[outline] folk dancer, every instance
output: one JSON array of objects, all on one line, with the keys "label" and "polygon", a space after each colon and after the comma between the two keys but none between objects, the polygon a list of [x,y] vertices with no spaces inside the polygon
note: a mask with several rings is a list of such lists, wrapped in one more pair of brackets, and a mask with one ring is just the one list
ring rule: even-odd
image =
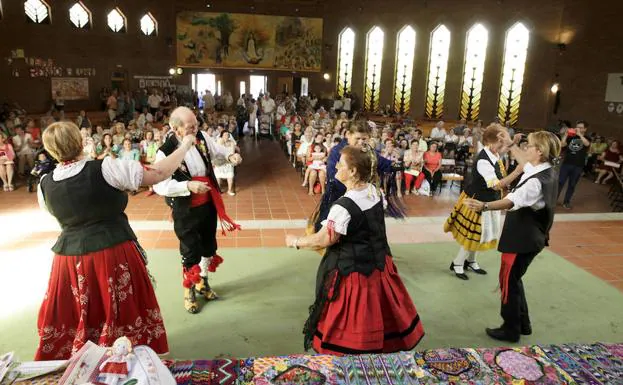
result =
[{"label": "folk dancer", "polygon": [[501,199],[502,195],[502,190],[521,174],[521,166],[508,176],[500,158],[505,149],[504,144],[498,136],[506,129],[500,125],[494,124],[486,128],[483,134],[484,149],[478,153],[472,172],[472,179],[465,191],[461,193],[452,213],[444,225],[444,232],[451,232],[454,238],[460,247],[458,254],[449,267],[459,279],[468,280],[466,271],[471,270],[477,274],[486,275],[487,271],[480,267],[476,259],[477,252],[496,248],[501,226],[501,216],[499,211],[474,212],[462,203],[467,198],[472,198],[484,202],[489,202]]},{"label": "folk dancer", "polygon": [[198,130],[198,122],[193,112],[185,107],[179,107],[172,112],[169,122],[175,134],[169,136],[156,155],[156,161],[165,157],[178,147],[181,139],[186,135],[195,135],[198,143],[185,156],[182,164],[171,177],[155,185],[154,192],[165,197],[165,202],[171,207],[175,233],[180,242],[180,252],[182,256],[184,296],[184,307],[190,314],[198,313],[197,293],[208,301],[219,298],[216,293],[208,283],[208,271],[214,272],[223,259],[217,253],[216,233],[217,229],[217,216],[221,221],[222,231],[232,231],[241,228],[226,214],[220,190],[213,171],[212,158],[219,155],[227,158],[230,163],[237,165],[243,160],[238,153],[233,153],[227,148],[216,143],[202,132]]},{"label": "folk dancer", "polygon": [[485,212],[497,210],[508,210],[505,219],[498,247],[502,260],[499,277],[501,292],[501,315],[504,321],[500,328],[486,329],[486,333],[495,340],[517,343],[522,335],[531,335],[532,329],[522,279],[532,261],[548,244],[550,231],[553,221],[557,197],[558,177],[554,166],[560,163],[561,141],[553,134],[546,131],[539,131],[528,135],[528,147],[524,152],[506,135],[504,139],[506,145],[511,145],[511,152],[517,159],[525,159],[524,172],[516,188],[503,199],[489,202],[466,199],[464,205],[476,212]]},{"label": "folk dancer", "polygon": [[347,146],[342,150],[335,177],[347,188],[345,194],[334,203],[320,231],[304,237],[289,235],[285,239],[288,247],[318,249],[327,248],[317,272],[316,301],[310,308],[310,315],[304,327],[305,349],[313,348],[317,353],[340,355],[346,354],[385,353],[410,350],[424,337],[424,330],[415,306],[396,269],[387,240],[384,215],[384,199],[379,189],[369,182],[373,168],[369,154],[353,146]]}]

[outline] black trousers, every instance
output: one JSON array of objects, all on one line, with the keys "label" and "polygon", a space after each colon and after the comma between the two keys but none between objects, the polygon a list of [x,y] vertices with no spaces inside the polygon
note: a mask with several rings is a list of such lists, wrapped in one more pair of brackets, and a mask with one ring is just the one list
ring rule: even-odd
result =
[{"label": "black trousers", "polygon": [[211,257],[216,253],[217,247],[216,235],[217,223],[217,214],[215,206],[211,201],[206,204],[186,210],[173,210],[174,231],[180,242],[180,252],[182,256],[182,263],[184,267],[189,268],[197,264],[201,261],[201,257]]},{"label": "black trousers", "polygon": [[504,321],[502,328],[509,334],[515,336],[519,336],[522,327],[530,326],[530,321],[527,303],[523,285],[522,278],[533,260],[540,252],[532,252],[534,253],[517,254],[509,275],[508,286],[508,294],[507,303],[501,305],[501,315]]},{"label": "black trousers", "polygon": [[434,193],[441,182],[442,180],[442,174],[440,170],[436,171],[433,175],[428,169],[424,168],[423,167],[423,171],[426,179],[429,183],[430,185],[430,189],[431,193]]}]

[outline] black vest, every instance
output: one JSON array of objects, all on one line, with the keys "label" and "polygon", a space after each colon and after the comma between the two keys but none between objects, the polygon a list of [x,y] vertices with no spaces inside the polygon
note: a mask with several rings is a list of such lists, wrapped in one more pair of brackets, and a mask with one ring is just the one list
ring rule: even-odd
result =
[{"label": "black vest", "polygon": [[391,253],[386,237],[383,202],[379,202],[369,210],[362,211],[353,200],[347,197],[341,197],[333,205],[339,205],[346,209],[351,217],[347,230],[347,235],[340,235],[340,241],[328,248],[319,268],[317,280],[317,290],[322,288],[324,279],[328,273],[336,269],[342,277],[351,273],[356,272],[369,276],[375,269],[384,270],[385,264],[385,257]]},{"label": "black vest", "polygon": [[127,194],[109,185],[105,180],[102,173],[102,160],[86,161],[82,171],[76,175],[58,182],[54,180],[51,174],[42,179],[40,186],[49,212],[55,217],[61,226],[62,231],[52,250],[56,253],[62,255],[82,255],[108,248],[128,240],[137,240],[129,224],[125,211],[128,201]]},{"label": "black vest", "polygon": [[536,211],[529,207],[520,208],[520,209],[507,212],[500,239],[498,243],[498,251],[505,253],[523,253],[540,252],[544,247],[549,245],[549,232],[553,223],[557,197],[558,179],[554,168],[551,167],[528,178],[516,187],[517,190],[532,178],[536,178],[541,182],[542,192],[545,202],[545,206],[541,209]]},{"label": "black vest", "polygon": [[471,197],[477,200],[485,202],[492,202],[501,199],[501,192],[492,189],[487,186],[487,183],[484,178],[477,170],[477,164],[480,160],[484,160],[490,163],[494,167],[497,178],[501,180],[503,177],[498,161],[493,163],[483,148],[478,155],[473,165],[472,172],[471,182],[465,192]]},{"label": "black vest", "polygon": [[[199,130],[197,133],[197,139],[199,143],[196,147],[206,167],[206,176],[213,182],[213,186],[219,189],[219,185],[215,176],[208,147],[204,136]],[[165,197],[165,203],[175,210],[190,210],[191,196],[180,196],[178,197]],[[170,135],[158,151],[162,151],[167,157],[179,147],[179,142],[175,135]],[[193,179],[184,160],[182,161],[181,166],[173,173],[172,178],[177,181],[189,181]]]}]

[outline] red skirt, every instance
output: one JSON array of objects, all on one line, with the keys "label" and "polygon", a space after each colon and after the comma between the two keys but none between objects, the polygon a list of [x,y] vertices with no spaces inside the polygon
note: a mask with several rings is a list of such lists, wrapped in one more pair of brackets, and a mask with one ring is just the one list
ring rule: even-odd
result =
[{"label": "red skirt", "polygon": [[168,344],[163,321],[153,288],[141,253],[133,241],[127,241],[109,248],[79,256],[54,256],[48,287],[39,312],[38,327],[40,342],[34,360],[54,360],[67,359],[89,340],[102,346],[111,346],[118,337],[127,336],[134,345],[148,345],[158,354],[168,353]]},{"label": "red skirt", "polygon": [[424,336],[424,330],[415,306],[398,273],[391,257],[387,256],[384,271],[376,270],[368,277],[359,273],[354,273],[342,278],[337,289],[338,293],[335,300],[326,303],[313,340],[313,349],[320,354],[331,354],[336,355],[374,353],[388,353],[413,349]]}]

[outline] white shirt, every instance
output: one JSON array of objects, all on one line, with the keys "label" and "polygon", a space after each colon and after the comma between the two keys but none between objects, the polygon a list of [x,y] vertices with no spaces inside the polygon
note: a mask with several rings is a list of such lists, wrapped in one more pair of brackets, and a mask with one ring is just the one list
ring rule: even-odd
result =
[{"label": "white shirt", "polygon": [[[487,187],[491,188],[498,184],[499,182],[494,166],[491,163],[484,159],[480,159],[477,163],[477,170],[479,174],[483,177],[487,184]],[[500,160],[499,156],[492,153],[489,149],[485,147],[485,152],[493,164],[495,164]]]},{"label": "white shirt", "polygon": [[[122,191],[137,191],[141,184],[143,179],[143,168],[139,161],[116,159],[107,156],[102,163],[102,174],[106,183],[115,188]],[[52,173],[52,177],[54,181],[61,181],[79,174],[83,169],[88,160],[84,159],[77,162],[66,165],[58,164]],[[39,206],[47,211],[47,209],[41,188],[38,188],[37,194]],[[42,179],[51,175],[47,174],[42,177]]]},{"label": "white shirt", "polygon": [[[372,184],[368,184],[367,187],[361,190],[350,190],[345,193],[344,196],[352,199],[357,206],[363,211],[369,210],[382,199],[385,207],[386,201],[380,192]],[[330,222],[335,232],[343,235],[347,235],[347,230],[351,217],[348,211],[343,206],[333,204],[329,212],[326,220],[322,222],[323,226]]]},{"label": "white shirt", "polygon": [[445,135],[444,142],[447,143],[458,143],[459,139],[459,138],[456,134],[453,133]]},{"label": "white shirt", "polygon": [[446,130],[443,128],[434,127],[431,132],[431,138],[439,138],[444,139],[447,134]]},{"label": "white shirt", "polygon": [[[506,198],[513,202],[514,206],[509,210],[513,211],[521,208],[529,207],[536,211],[545,207],[545,202],[542,190],[542,185],[538,178],[532,178],[526,181],[530,177],[540,172],[552,167],[550,163],[546,162],[535,166],[527,162],[524,167],[523,174],[518,184],[520,186],[507,195]],[[522,185],[525,180],[526,182]]]},{"label": "white shirt", "polygon": [[351,99],[349,98],[344,98],[343,101],[343,110],[348,111],[352,110],[351,109]]},{"label": "white shirt", "polygon": [[[178,181],[170,177],[165,180],[157,184],[153,185],[153,189],[157,194],[168,197],[189,196],[190,192],[187,186],[187,181]],[[184,163],[188,169],[188,173],[192,176],[207,176],[207,170],[199,151],[194,145],[186,154],[184,158]],[[208,151],[213,159],[220,155],[225,157],[231,154],[230,148],[220,145],[202,131],[201,133],[204,137],[206,141]],[[162,151],[158,150],[156,154],[155,163],[167,157]]]},{"label": "white shirt", "polygon": [[271,98],[267,99],[262,99],[261,104],[262,108],[264,113],[269,114],[270,114],[274,111],[276,106],[275,101]]},{"label": "white shirt", "polygon": [[159,108],[162,100],[160,96],[151,94],[148,98],[148,103],[151,108]]},{"label": "white shirt", "polygon": [[341,110],[343,108],[343,104],[342,100],[335,100],[333,105],[333,109],[337,111],[337,110]]},{"label": "white shirt", "polygon": [[25,133],[23,139],[18,135],[13,136],[13,142],[15,149],[16,155],[29,155],[34,153],[34,150],[29,146],[33,141],[32,135],[29,133]]}]

